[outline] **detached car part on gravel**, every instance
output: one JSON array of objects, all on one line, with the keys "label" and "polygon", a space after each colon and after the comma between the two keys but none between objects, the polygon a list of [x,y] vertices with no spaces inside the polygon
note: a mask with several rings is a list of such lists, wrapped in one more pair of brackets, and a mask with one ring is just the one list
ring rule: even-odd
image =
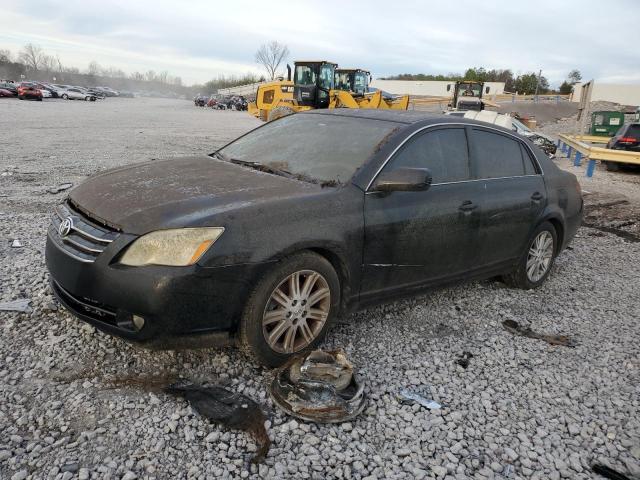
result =
[{"label": "detached car part on gravel", "polygon": [[269,387],[269,394],[276,405],[290,415],[303,420],[324,423],[336,423],[348,421],[360,414],[366,405],[366,397],[364,391],[364,384],[355,372],[353,367],[342,350],[330,351],[315,350],[303,356],[295,357],[277,370],[273,380]]},{"label": "detached car part on gravel", "polygon": [[533,289],[544,282],[558,253],[570,242],[582,221],[582,197],[575,175],[562,171],[528,140],[504,128],[461,118],[391,110],[339,109],[296,114],[262,125],[209,156],[150,162],[122,167],[96,175],[70,191],[67,201],[57,206],[47,235],[46,260],[54,293],[71,312],[105,332],[158,349],[238,342],[242,348],[267,365],[281,365],[292,356],[319,345],[337,315],[455,281],[501,276],[512,286]]}]

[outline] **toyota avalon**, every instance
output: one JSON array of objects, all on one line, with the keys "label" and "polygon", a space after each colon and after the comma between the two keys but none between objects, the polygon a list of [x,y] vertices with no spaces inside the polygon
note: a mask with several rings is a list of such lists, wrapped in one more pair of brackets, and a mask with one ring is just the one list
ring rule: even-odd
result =
[{"label": "toyota avalon", "polygon": [[529,140],[497,126],[456,117],[430,116],[416,112],[342,109],[295,114],[264,125],[236,139],[213,154],[125,166],[89,178],[56,207],[48,233],[46,260],[54,293],[74,315],[104,331],[150,347],[171,348],[224,343],[233,340],[264,364],[279,365],[292,355],[318,345],[337,315],[451,282],[499,276],[510,286],[527,289],[539,287],[550,274],[555,257],[567,246],[581,223],[583,203],[576,176],[561,170]]}]

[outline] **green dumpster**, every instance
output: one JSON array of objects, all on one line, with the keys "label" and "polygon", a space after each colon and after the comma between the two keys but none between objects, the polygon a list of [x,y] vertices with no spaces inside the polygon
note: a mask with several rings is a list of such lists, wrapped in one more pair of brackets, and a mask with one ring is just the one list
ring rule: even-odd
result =
[{"label": "green dumpster", "polygon": [[624,123],[625,118],[624,113],[616,111],[598,111],[591,114],[591,127],[590,134],[597,136],[613,136],[620,128]]}]

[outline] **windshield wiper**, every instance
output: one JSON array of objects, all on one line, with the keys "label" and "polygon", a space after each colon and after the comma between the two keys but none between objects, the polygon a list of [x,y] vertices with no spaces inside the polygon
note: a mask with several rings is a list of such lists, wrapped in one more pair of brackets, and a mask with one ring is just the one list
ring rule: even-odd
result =
[{"label": "windshield wiper", "polygon": [[264,172],[282,176],[288,178],[292,178],[293,176],[291,173],[285,170],[277,168],[262,164],[258,162],[248,161],[225,157],[226,160],[232,163],[244,166],[258,170]]},{"label": "windshield wiper", "polygon": [[229,158],[224,154],[218,151],[216,151],[209,155],[210,156],[214,156],[224,161],[229,161]]}]

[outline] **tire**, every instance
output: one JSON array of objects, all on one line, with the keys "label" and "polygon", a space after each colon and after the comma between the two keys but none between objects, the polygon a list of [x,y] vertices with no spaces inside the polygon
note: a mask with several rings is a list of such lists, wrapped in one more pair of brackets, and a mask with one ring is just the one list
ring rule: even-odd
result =
[{"label": "tire", "polygon": [[18,95],[18,99],[20,100],[24,100],[24,96],[20,95]]},{"label": "tire", "polygon": [[605,167],[607,171],[609,171],[616,172],[620,170],[620,165],[618,162],[614,162],[609,161],[605,162]]},{"label": "tire", "polygon": [[267,117],[267,121],[269,122],[295,113],[291,107],[284,106],[280,106],[282,107],[277,107],[269,112]]},{"label": "tire", "polygon": [[61,97],[62,99],[66,100],[70,99],[69,98],[67,94],[63,94]]},{"label": "tire", "polygon": [[[337,274],[329,261],[317,254],[308,251],[304,251],[287,257],[275,264],[274,268],[260,279],[250,294],[240,321],[238,338],[240,348],[259,363],[269,366],[279,366],[293,356],[316,347],[323,339],[338,313],[340,304],[340,282]],[[299,290],[298,300],[292,299],[290,284],[292,277],[296,279]],[[272,321],[268,324],[262,323],[270,315]],[[308,284],[310,294],[305,296],[305,288]],[[267,338],[270,333],[273,338],[271,344]],[[314,310],[313,317],[308,317],[310,310]],[[307,326],[305,331],[300,325]],[[279,302],[273,299],[279,297]]]},{"label": "tire", "polygon": [[[504,276],[503,280],[509,287],[524,289],[531,289],[539,287],[547,278],[552,268],[558,249],[557,233],[553,225],[549,222],[545,221],[536,228],[527,244],[527,248],[514,271]],[[551,239],[550,252],[548,247],[544,249],[546,252],[540,256],[540,262],[537,262],[534,257],[534,248],[541,245],[535,243],[542,240],[546,244],[549,238]],[[532,276],[528,271],[528,265],[534,271]],[[534,269],[534,264],[539,265],[538,269]]]},{"label": "tire", "polygon": [[37,101],[43,101],[43,98],[41,97],[37,97]]}]

